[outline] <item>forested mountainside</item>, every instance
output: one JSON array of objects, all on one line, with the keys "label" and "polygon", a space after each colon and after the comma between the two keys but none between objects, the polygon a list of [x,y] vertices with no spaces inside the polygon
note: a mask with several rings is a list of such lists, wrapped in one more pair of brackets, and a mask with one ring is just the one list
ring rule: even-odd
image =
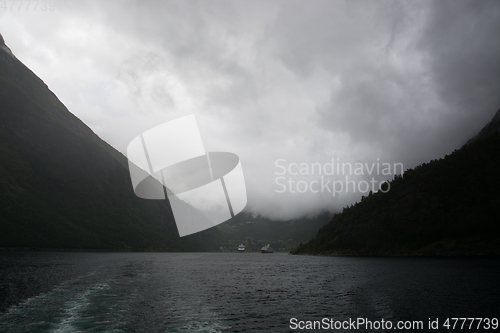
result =
[{"label": "forested mountainside", "polygon": [[328,224],[321,228],[316,237],[296,248],[292,253],[297,254],[364,255],[428,255],[451,256],[500,255],[500,172],[500,109],[491,122],[475,137],[464,146],[443,158],[425,163],[394,178],[390,183],[390,189],[387,193],[377,192],[336,214]]}]

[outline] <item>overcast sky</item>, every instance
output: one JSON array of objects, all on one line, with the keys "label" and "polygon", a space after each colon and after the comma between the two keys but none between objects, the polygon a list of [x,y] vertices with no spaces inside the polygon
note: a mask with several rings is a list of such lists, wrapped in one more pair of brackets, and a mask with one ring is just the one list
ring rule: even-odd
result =
[{"label": "overcast sky", "polygon": [[[450,153],[463,144],[489,121],[500,107],[500,1],[468,1],[77,1],[48,1],[44,11],[41,2],[34,8],[35,2],[24,1],[22,8],[8,0],[8,9],[0,8],[0,32],[15,55],[39,76],[70,110],[102,138],[124,154],[130,141],[147,129],[188,114],[195,115],[207,151],[229,151],[240,156],[247,186],[249,210],[275,219],[288,219],[325,210],[335,211],[360,199],[363,193],[341,192],[334,196],[325,189],[318,191],[319,182],[303,193],[291,193],[295,188],[289,184],[283,194],[283,178],[277,180],[283,170],[276,163],[287,168],[292,163],[329,163],[333,159],[346,163],[402,163],[406,169]],[[281,177],[310,186],[321,175],[291,175],[287,172]],[[371,179],[366,175],[352,175],[353,179]],[[324,174],[324,181],[337,179]],[[393,177],[380,174],[377,179]],[[292,172],[301,169],[292,164]]]}]

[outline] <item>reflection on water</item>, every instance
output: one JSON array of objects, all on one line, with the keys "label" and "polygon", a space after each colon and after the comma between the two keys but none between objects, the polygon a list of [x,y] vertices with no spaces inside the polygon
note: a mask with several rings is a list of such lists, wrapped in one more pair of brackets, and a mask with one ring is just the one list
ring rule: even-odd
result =
[{"label": "reflection on water", "polygon": [[428,318],[467,317],[497,317],[500,312],[500,296],[498,284],[500,280],[500,259],[368,258],[315,257],[280,254],[265,255],[258,253],[75,253],[16,252],[0,254],[0,332],[259,332],[290,332],[290,319],[294,317],[300,320],[320,320],[325,317],[340,320],[362,317],[374,320],[422,320],[427,324]]}]

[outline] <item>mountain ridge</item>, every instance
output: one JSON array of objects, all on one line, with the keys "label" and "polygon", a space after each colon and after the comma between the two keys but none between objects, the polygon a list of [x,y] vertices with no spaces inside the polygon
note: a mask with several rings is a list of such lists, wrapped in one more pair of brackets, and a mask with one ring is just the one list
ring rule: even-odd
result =
[{"label": "mountain ridge", "polygon": [[328,224],[321,228],[315,237],[290,252],[294,254],[350,255],[363,256],[500,256],[500,220],[498,210],[500,206],[500,195],[498,191],[500,184],[500,133],[497,113],[493,118],[471,142],[443,158],[425,163],[413,169],[409,169],[389,182],[390,190],[386,193],[377,192],[336,214]]},{"label": "mountain ridge", "polygon": [[[126,158],[96,135],[92,130],[70,112],[66,108],[44,82],[9,52],[8,47],[3,44],[0,53],[0,153],[2,157],[0,164],[0,248],[23,248],[56,249],[179,251],[200,250],[216,247],[209,242],[218,231],[214,229],[181,239],[178,235],[173,216],[167,201],[144,200],[135,196],[132,189]],[[203,244],[200,239],[206,240]]]},{"label": "mountain ridge", "polygon": [[491,121],[486,124],[480,131],[479,133],[467,141],[466,144],[469,144],[478,140],[480,140],[487,137],[492,134],[496,132],[500,132],[500,108],[493,117]]}]

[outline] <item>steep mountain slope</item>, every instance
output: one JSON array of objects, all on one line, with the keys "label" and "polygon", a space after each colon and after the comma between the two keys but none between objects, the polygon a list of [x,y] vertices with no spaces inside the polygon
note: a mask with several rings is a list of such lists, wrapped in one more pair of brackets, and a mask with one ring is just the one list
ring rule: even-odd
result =
[{"label": "steep mountain slope", "polygon": [[167,201],[142,200],[136,197],[132,191],[126,158],[102,140],[77,118],[71,114],[48,88],[45,83],[14,57],[0,35],[0,242],[0,248],[43,248],[133,250],[199,250],[212,246],[209,239],[218,231],[214,229],[189,237],[180,239]]},{"label": "steep mountain slope", "polygon": [[467,144],[469,144],[473,142],[487,137],[495,133],[496,133],[500,132],[500,109],[499,109],[491,121],[475,136],[469,140],[468,140]]},{"label": "steep mountain slope", "polygon": [[385,194],[380,192],[367,197],[353,206],[345,208],[342,213],[336,214],[330,222],[320,230],[315,238],[295,249],[292,254],[377,255],[500,255],[500,172],[500,132],[497,112],[496,116],[475,139],[450,155],[406,171],[403,176],[397,176],[390,184],[390,191]]}]

